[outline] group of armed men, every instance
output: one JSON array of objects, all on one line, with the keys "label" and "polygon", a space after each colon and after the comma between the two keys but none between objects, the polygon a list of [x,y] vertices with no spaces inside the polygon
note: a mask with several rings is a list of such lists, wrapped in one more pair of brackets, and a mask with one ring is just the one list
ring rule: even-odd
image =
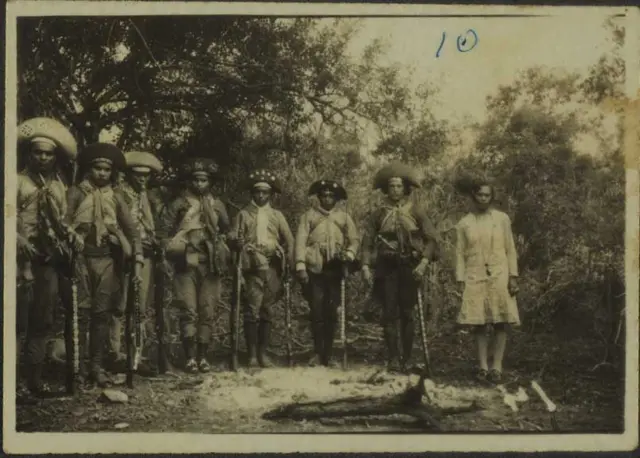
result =
[{"label": "group of armed men", "polygon": [[[79,372],[85,382],[102,386],[109,385],[108,367],[110,358],[121,358],[119,335],[123,312],[123,290],[136,288],[144,322],[153,296],[154,264],[163,261],[172,266],[173,305],[179,317],[180,335],[186,362],[184,370],[191,373],[211,371],[207,356],[217,307],[221,297],[222,279],[235,270],[240,273],[243,331],[248,355],[245,363],[250,367],[272,367],[268,356],[273,304],[282,297],[284,281],[295,276],[309,305],[314,354],[309,364],[331,366],[341,278],[358,270],[382,306],[381,320],[390,370],[404,371],[412,354],[414,330],[413,312],[421,278],[437,255],[436,233],[428,218],[407,197],[418,184],[407,167],[388,165],[374,185],[385,194],[384,204],[375,211],[360,236],[352,218],[335,204],[348,198],[344,187],[329,178],[312,183],[308,191],[318,199],[300,218],[295,237],[283,213],[270,205],[273,194],[283,191],[277,175],[264,169],[247,174],[246,188],[252,199],[231,221],[223,202],[210,191],[218,176],[216,164],[208,158],[187,158],[180,169],[180,194],[160,211],[149,196],[149,180],[164,167],[153,153],[135,151],[124,153],[112,143],[94,143],[78,152],[48,133],[46,126],[57,123],[51,119],[34,129],[22,128],[18,146],[26,165],[18,174],[17,295],[18,334],[23,337],[27,392],[39,397],[51,390],[42,378],[57,300],[76,300],[78,313],[77,345],[80,350]],[[68,187],[58,172],[63,163],[74,164],[75,177]],[[73,277],[74,288],[68,288],[64,282]],[[125,175],[122,182],[115,181],[120,171]]]}]

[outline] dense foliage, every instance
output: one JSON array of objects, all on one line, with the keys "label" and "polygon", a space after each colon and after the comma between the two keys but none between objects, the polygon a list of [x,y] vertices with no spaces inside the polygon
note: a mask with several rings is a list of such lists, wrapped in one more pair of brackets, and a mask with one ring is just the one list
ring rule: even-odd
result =
[{"label": "dense foliage", "polygon": [[[397,68],[380,65],[381,43],[372,43],[357,60],[349,57],[346,49],[357,30],[357,21],[227,17],[115,17],[111,18],[21,18],[19,30],[19,120],[38,115],[54,116],[70,125],[82,144],[98,140],[100,132],[112,130],[123,149],[152,149],[168,164],[165,182],[170,185],[175,167],[187,155],[213,156],[221,166],[219,192],[227,202],[240,206],[248,198],[240,186],[242,176],[255,166],[268,166],[279,172],[287,189],[276,201],[294,229],[299,215],[310,205],[305,193],[311,181],[328,176],[344,182],[350,196],[348,208],[361,229],[380,196],[371,191],[371,179],[377,167],[389,159],[403,159],[424,172],[424,186],[413,198],[427,209],[440,231],[444,255],[430,289],[432,331],[442,332],[453,327],[457,303],[452,276],[453,226],[466,209],[466,200],[455,191],[453,181],[462,174],[487,173],[495,179],[499,192],[499,205],[510,215],[517,240],[523,290],[519,298],[524,327],[532,333],[553,330],[600,338],[608,359],[616,357],[623,341],[624,277],[624,168],[620,112],[608,109],[622,94],[624,63],[615,53],[604,57],[585,75],[564,74],[555,70],[532,68],[507,85],[499,87],[487,101],[487,117],[480,125],[454,126],[434,117],[428,107],[437,88],[426,85],[412,91]],[[358,322],[368,294],[358,278],[353,278],[349,284],[350,318]],[[305,303],[296,295],[297,347],[309,346],[304,324]],[[461,135],[471,132],[476,140],[469,151],[459,149]],[[220,314],[217,324],[220,340],[226,342],[226,314]],[[373,328],[354,325],[349,332],[362,337]],[[619,47],[625,35],[610,24]],[[591,154],[580,153],[580,144],[591,145]],[[378,139],[375,145],[367,144],[373,131]],[[171,195],[163,190],[161,201]]]}]

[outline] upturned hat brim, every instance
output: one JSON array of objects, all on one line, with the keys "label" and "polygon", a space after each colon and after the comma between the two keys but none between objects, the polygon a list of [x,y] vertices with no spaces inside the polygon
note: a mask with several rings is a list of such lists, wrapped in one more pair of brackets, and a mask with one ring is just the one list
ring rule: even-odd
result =
[{"label": "upturned hat brim", "polygon": [[144,167],[149,168],[152,172],[156,173],[160,173],[163,169],[163,165],[156,156],[151,153],[138,151],[133,151],[125,153],[125,158],[127,167],[131,169],[135,167]]},{"label": "upturned hat brim", "polygon": [[380,189],[384,190],[388,185],[390,178],[400,178],[410,185],[417,188],[421,187],[420,181],[421,181],[415,169],[406,164],[397,162],[384,167],[375,175],[373,189]]},{"label": "upturned hat brim", "polygon": [[36,137],[42,137],[47,138],[55,142],[57,146],[67,159],[74,160],[78,154],[77,142],[69,130],[57,120],[51,118],[41,117],[36,117],[25,121],[18,126],[18,143],[22,144]]},{"label": "upturned hat brim", "polygon": [[250,173],[246,185],[249,190],[253,190],[254,186],[260,183],[264,183],[268,184],[272,188],[272,192],[281,193],[282,191],[282,186],[279,179],[273,173],[266,170],[259,170],[254,172]]},{"label": "upturned hat brim", "polygon": [[195,172],[205,173],[211,178],[216,177],[218,170],[218,166],[214,160],[209,158],[202,158],[198,157],[196,158],[190,158],[184,163],[180,169],[180,173],[183,177],[187,177],[192,176]]},{"label": "upturned hat brim", "polygon": [[121,170],[126,170],[126,162],[125,157],[121,150],[116,145],[105,143],[95,143],[88,146],[82,150],[78,157],[78,161],[83,167],[87,167],[96,160],[101,159],[106,159],[110,161],[114,169]]},{"label": "upturned hat brim", "polygon": [[308,193],[310,195],[315,195],[319,196],[324,190],[329,190],[333,192],[337,200],[346,200],[348,196],[346,190],[338,183],[332,180],[319,180],[311,184]]}]

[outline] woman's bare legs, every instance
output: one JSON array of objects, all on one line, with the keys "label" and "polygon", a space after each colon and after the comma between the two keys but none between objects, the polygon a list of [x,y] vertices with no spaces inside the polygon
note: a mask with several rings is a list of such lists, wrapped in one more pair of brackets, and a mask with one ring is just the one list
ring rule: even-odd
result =
[{"label": "woman's bare legs", "polygon": [[474,331],[476,338],[478,357],[480,369],[488,370],[488,355],[489,337],[485,326],[481,325],[475,327]]}]

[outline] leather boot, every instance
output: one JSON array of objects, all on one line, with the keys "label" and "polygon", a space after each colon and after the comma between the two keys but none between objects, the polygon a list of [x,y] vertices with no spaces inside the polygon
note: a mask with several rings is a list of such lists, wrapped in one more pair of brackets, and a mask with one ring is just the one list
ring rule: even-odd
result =
[{"label": "leather boot", "polygon": [[47,386],[42,381],[42,375],[46,350],[46,338],[39,336],[29,336],[26,343],[27,357],[25,358],[27,363],[27,387],[32,394],[38,396],[46,394],[49,391]]},{"label": "leather boot", "polygon": [[383,332],[388,354],[388,359],[387,370],[390,372],[398,372],[400,369],[400,365],[398,357],[398,348],[397,331],[397,327],[396,323],[394,323],[385,325]]},{"label": "leather boot", "polygon": [[197,356],[198,368],[202,373],[206,373],[210,371],[210,366],[207,359],[208,344],[204,343],[198,343],[197,348]]},{"label": "leather boot", "polygon": [[413,348],[414,334],[414,320],[403,320],[402,323],[402,364],[402,371],[407,372],[410,368],[410,362]]},{"label": "leather boot", "polygon": [[335,335],[336,321],[328,321],[325,326],[324,333],[323,365],[332,367],[336,365],[332,360],[333,352],[333,348]]},{"label": "leather boot", "polygon": [[90,356],[90,371],[89,375],[90,381],[94,382],[100,387],[105,387],[109,384],[109,380],[102,366],[104,342],[107,340],[109,330],[107,321],[99,318],[93,318],[91,325],[91,330],[89,338]]},{"label": "leather boot", "polygon": [[248,355],[247,362],[247,367],[251,368],[258,366],[257,346],[257,338],[258,340],[257,331],[257,324],[253,322],[244,322],[244,331]]},{"label": "leather boot", "polygon": [[28,367],[28,376],[27,387],[29,391],[33,396],[40,397],[45,397],[51,393],[49,386],[42,381],[43,363],[39,363],[37,364],[30,364]]},{"label": "leather boot", "polygon": [[185,371],[189,373],[194,373],[198,371],[197,363],[195,359],[193,351],[194,343],[193,338],[184,338],[183,341],[183,347],[185,354]]},{"label": "leather boot", "polygon": [[260,321],[258,332],[258,362],[262,368],[266,368],[273,367],[273,364],[268,357],[266,352],[269,344],[270,336],[270,331],[271,323],[266,321]]},{"label": "leather boot", "polygon": [[309,362],[309,366],[314,367],[323,364],[322,359],[323,350],[322,327],[322,322],[313,321],[311,324],[311,330],[314,347],[314,354]]}]

